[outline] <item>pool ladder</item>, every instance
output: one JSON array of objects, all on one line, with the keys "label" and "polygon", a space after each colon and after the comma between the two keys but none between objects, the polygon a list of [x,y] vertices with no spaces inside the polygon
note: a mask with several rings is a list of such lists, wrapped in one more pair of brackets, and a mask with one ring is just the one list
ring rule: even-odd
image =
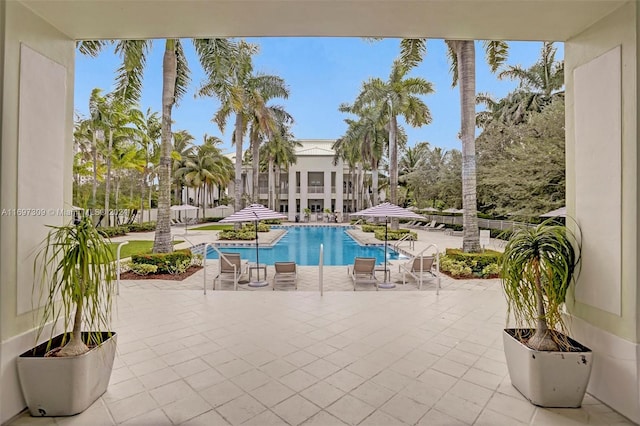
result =
[{"label": "pool ladder", "polygon": [[412,234],[406,234],[396,242],[393,246],[393,248],[397,251],[401,243],[405,241],[408,241],[410,250],[414,250],[415,248],[415,240]]}]

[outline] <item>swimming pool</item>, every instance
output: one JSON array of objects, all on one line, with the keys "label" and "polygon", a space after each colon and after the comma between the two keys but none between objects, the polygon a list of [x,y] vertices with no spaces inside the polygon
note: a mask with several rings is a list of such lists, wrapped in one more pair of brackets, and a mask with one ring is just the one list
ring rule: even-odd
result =
[{"label": "swimming pool", "polygon": [[[384,262],[384,247],[370,246],[361,246],[356,242],[345,232],[345,228],[329,226],[321,227],[294,226],[285,228],[289,231],[272,247],[259,249],[260,263],[271,265],[277,261],[293,261],[302,266],[308,266],[318,265],[320,244],[324,244],[324,265],[336,266],[353,264],[353,259],[358,256],[363,257],[375,257],[378,263]],[[252,262],[256,262],[256,251],[255,246],[245,247],[220,247],[219,251],[240,253],[242,258]],[[387,254],[387,260],[399,259],[399,255],[389,247]],[[207,259],[217,259],[218,255],[216,251],[210,248],[207,255]]]}]

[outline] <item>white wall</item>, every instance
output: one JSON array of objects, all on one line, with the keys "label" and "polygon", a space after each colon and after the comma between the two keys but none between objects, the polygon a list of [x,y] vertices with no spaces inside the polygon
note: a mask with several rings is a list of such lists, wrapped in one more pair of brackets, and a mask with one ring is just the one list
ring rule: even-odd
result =
[{"label": "white wall", "polygon": [[636,2],[630,2],[568,41],[565,45],[567,171],[567,200],[568,214],[576,218],[583,231],[583,270],[568,306],[573,316],[570,326],[575,337],[594,351],[594,363],[589,392],[636,422],[640,422],[640,411],[638,323],[638,177],[637,122],[638,90],[638,10]]},{"label": "white wall", "polygon": [[[45,218],[31,219],[8,215],[0,216],[0,253],[2,272],[0,276],[0,404],[0,423],[21,411],[24,406],[15,370],[15,357],[34,344],[32,312],[23,312],[30,304],[32,279],[30,272],[32,265],[23,258],[26,247],[35,247],[47,232],[42,223],[60,223],[61,218],[47,213],[49,209],[60,209],[67,205],[71,205],[74,43],[17,2],[0,2],[5,11],[0,16],[0,27],[4,28],[3,41],[4,55],[2,81],[2,140],[0,160],[0,206],[4,209],[33,208],[45,208],[47,212]],[[38,71],[38,81],[45,84],[51,82],[52,91],[43,93],[38,104],[31,103],[30,87],[20,91],[21,82],[33,81],[29,71],[21,70],[21,45],[35,52],[34,59],[48,65]],[[28,174],[37,175],[43,164],[43,158],[34,158],[28,169],[20,165],[20,153],[39,151],[46,157],[45,163],[52,180],[42,179],[36,185],[33,180],[19,182]],[[21,206],[20,202],[33,202],[38,201],[38,206]],[[45,115],[40,122],[31,120],[43,111]],[[30,158],[23,158],[28,164]]]}]

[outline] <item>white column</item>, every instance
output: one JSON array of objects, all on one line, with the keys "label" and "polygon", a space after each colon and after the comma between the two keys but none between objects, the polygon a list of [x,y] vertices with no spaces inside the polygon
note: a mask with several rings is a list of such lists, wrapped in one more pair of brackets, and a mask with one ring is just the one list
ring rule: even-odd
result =
[{"label": "white column", "polygon": [[340,213],[340,217],[342,217],[343,207],[344,202],[343,187],[344,180],[343,171],[342,161],[340,161],[336,169],[336,201],[335,210]]},{"label": "white column", "polygon": [[296,213],[296,201],[297,197],[296,190],[296,172],[294,168],[290,166],[288,174],[289,183],[288,181],[288,211],[289,209],[288,216],[290,221],[294,221]]},{"label": "white column", "polygon": [[332,196],[331,189],[331,169],[324,171],[324,208],[332,209],[331,208],[331,200]]},{"label": "white column", "polygon": [[301,217],[304,217],[304,209],[308,207],[308,170],[300,170],[300,203]]}]

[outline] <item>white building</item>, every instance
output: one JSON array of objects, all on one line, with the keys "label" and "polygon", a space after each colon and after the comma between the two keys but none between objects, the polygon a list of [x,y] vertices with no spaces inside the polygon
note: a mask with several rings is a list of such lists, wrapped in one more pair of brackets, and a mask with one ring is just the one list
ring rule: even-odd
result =
[{"label": "white building", "polygon": [[[287,214],[290,220],[294,222],[296,215],[303,221],[306,207],[311,210],[311,220],[321,220],[319,215],[327,209],[332,212],[347,213],[354,211],[349,200],[353,199],[353,191],[357,185],[352,183],[349,169],[340,159],[334,164],[334,152],[332,146],[336,140],[326,140],[308,139],[298,141],[303,145],[296,148],[297,162],[289,167],[288,171],[281,172],[279,187],[278,206],[275,205],[276,195],[270,192],[271,184],[267,173],[261,173],[259,179],[259,202],[268,206],[274,206],[275,210]],[[243,193],[252,194],[252,171],[251,166],[247,165],[243,167]],[[233,197],[235,184],[231,183],[227,193]],[[364,200],[365,206],[370,206],[370,197]],[[235,161],[235,156],[230,157]]]}]

